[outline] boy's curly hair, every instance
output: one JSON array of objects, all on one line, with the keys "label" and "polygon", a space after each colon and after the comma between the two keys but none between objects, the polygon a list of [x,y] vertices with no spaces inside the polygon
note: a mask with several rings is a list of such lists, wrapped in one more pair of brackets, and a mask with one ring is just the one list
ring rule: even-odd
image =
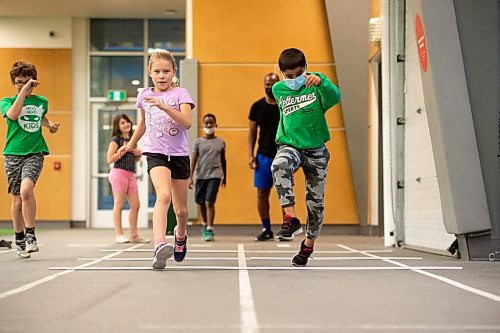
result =
[{"label": "boy's curly hair", "polygon": [[37,80],[37,71],[35,65],[32,64],[24,61],[18,61],[13,64],[10,74],[11,82],[13,83],[15,82],[15,78],[21,76],[27,77],[31,77],[33,79]]}]

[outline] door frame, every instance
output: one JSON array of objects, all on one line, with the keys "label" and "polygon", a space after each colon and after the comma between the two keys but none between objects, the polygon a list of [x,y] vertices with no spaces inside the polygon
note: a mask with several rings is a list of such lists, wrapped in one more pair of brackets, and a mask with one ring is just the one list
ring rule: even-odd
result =
[{"label": "door frame", "polygon": [[[112,217],[112,209],[98,209],[98,179],[107,178],[108,173],[98,172],[98,156],[99,148],[98,125],[99,117],[98,112],[103,108],[116,108],[117,113],[121,110],[126,111],[135,110],[137,113],[137,120],[139,116],[135,103],[131,102],[118,103],[96,102],[90,102],[90,131],[91,135],[90,146],[90,189],[89,193],[90,199],[90,211],[89,228],[114,228]],[[149,176],[147,172],[147,165],[144,155],[136,165],[137,167],[136,176],[139,194],[140,207],[138,218],[138,228],[147,228],[149,224],[148,213],[149,209],[148,204],[148,190]],[[129,228],[128,217],[128,209],[124,209],[122,213],[122,226],[125,230]]]}]

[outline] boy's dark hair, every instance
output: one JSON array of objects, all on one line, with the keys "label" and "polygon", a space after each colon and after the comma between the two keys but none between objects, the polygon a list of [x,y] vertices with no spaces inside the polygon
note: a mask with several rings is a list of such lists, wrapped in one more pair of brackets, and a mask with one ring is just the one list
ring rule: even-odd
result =
[{"label": "boy's dark hair", "polygon": [[13,64],[10,74],[11,82],[14,83],[16,77],[24,76],[25,77],[30,77],[35,80],[37,80],[37,71],[34,64],[28,63],[24,61],[18,61]]},{"label": "boy's dark hair", "polygon": [[298,49],[294,48],[284,49],[281,54],[278,61],[279,67],[282,72],[286,70],[292,70],[298,67],[306,67],[306,59],[304,53]]},{"label": "boy's dark hair", "polygon": [[202,119],[203,120],[208,117],[209,117],[213,118],[215,123],[217,122],[216,117],[214,114],[208,113],[209,114],[205,114]]},{"label": "boy's dark hair", "polygon": [[[122,133],[121,132],[119,126],[120,120],[123,119],[124,119],[133,126],[133,124],[129,117],[125,114],[122,114],[115,116],[113,119],[112,133],[112,137],[120,137]],[[133,131],[131,128],[130,137],[133,133]]]}]

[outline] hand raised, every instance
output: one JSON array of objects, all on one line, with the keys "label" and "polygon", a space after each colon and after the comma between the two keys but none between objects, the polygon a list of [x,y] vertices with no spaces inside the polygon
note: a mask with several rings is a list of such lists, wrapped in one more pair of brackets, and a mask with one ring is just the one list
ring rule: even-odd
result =
[{"label": "hand raised", "polygon": [[58,129],[60,125],[60,123],[51,123],[49,127],[49,132],[52,134],[57,133]]},{"label": "hand raised", "polygon": [[321,80],[318,76],[314,74],[310,74],[308,75],[304,73],[305,77],[306,77],[306,81],[305,83],[306,87],[318,86],[321,82]]}]

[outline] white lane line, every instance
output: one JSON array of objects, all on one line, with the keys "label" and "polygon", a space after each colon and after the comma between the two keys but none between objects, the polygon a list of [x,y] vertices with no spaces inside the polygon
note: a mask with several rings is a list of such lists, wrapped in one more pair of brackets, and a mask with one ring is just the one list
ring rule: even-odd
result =
[{"label": "white lane line", "polygon": [[106,243],[108,244],[103,244],[91,243],[85,244],[81,243],[83,244],[67,244],[68,247],[74,247],[78,248],[83,247],[107,247],[111,245],[112,244]]},{"label": "white lane line", "polygon": [[292,246],[289,244],[281,244],[279,243],[275,245],[279,248],[289,248]]},{"label": "white lane line", "polygon": [[500,302],[500,296],[474,288],[451,279],[428,272],[425,271],[425,268],[419,267],[412,267],[399,262],[388,259],[384,259],[383,257],[376,256],[372,254],[350,248],[341,244],[338,244],[339,247],[349,250],[355,253],[360,253],[372,257],[376,257],[388,263],[404,268],[409,268],[413,271],[420,274],[430,277],[448,284],[461,289],[475,294],[495,301]]},{"label": "white lane line", "polygon": [[[311,257],[312,262],[313,261],[322,261],[343,260],[380,260],[379,258],[363,257],[352,257],[346,256],[348,257]],[[246,259],[249,260],[283,260],[290,261],[290,257],[250,257]],[[400,260],[421,260],[424,258],[418,257],[380,257],[385,259]]]},{"label": "white lane line", "polygon": [[[231,258],[232,257],[224,257],[216,258],[218,257],[212,258],[214,257],[206,258],[191,258],[187,257],[183,260],[186,261],[238,261],[239,259],[235,257]],[[153,258],[110,258],[106,259],[101,260],[103,261],[144,261],[151,262]],[[98,258],[78,258],[79,261],[90,261],[95,260]],[[169,257],[168,261],[174,261],[174,259]]]},{"label": "white lane line", "polygon": [[244,248],[243,244],[238,244],[238,261],[239,265],[242,269],[239,272],[239,285],[240,307],[241,333],[255,333],[259,332],[258,324],[255,309],[249,275],[247,268]]},{"label": "white lane line", "polygon": [[[100,252],[113,252],[117,251],[125,253],[128,252],[152,252],[155,250],[151,248],[152,249],[101,249]],[[288,251],[286,250],[245,250],[244,253],[291,253],[295,254],[298,252],[295,250]],[[189,250],[190,253],[239,253],[239,250]],[[316,254],[351,254],[354,252],[345,250],[346,251],[324,250],[313,251]],[[392,250],[367,250],[366,253],[387,253],[392,252]]]},{"label": "white lane line", "polygon": [[[87,268],[89,266],[99,262],[103,260],[120,254],[120,252],[115,252],[104,257],[82,265],[72,268],[68,268],[61,272],[53,274],[33,282],[29,283],[17,288],[4,292],[0,294],[0,300],[4,299],[10,296],[18,294],[33,288],[42,284],[53,280],[61,276],[75,271],[75,270]],[[129,249],[133,249],[142,245],[140,244],[133,246]]]},{"label": "white lane line", "polygon": [[[381,259],[377,258],[367,257],[314,257],[313,260],[316,261],[323,261],[346,260],[376,260],[380,261]],[[240,259],[234,257],[199,257],[197,258],[185,258],[184,261],[236,261]],[[116,258],[102,259],[102,261],[125,261],[123,262],[132,261],[149,261],[153,260],[149,257],[147,258]],[[288,257],[249,257],[245,260],[266,260],[271,261],[275,260],[280,261],[288,261],[291,259]],[[381,257],[385,259],[398,260],[421,260],[424,258],[418,257]],[[78,258],[79,261],[93,261],[99,258]],[[173,261],[173,258],[169,258],[168,261]]]},{"label": "white lane line", "polygon": [[[345,325],[339,324],[296,324],[268,325],[264,324],[259,326],[259,328],[274,331],[278,330],[289,331],[298,331],[302,332],[316,330],[325,330],[329,332],[333,330],[344,332],[347,330],[366,331],[400,331],[404,330],[417,331],[463,331],[467,332],[474,331],[483,331],[500,332],[500,325],[474,325],[466,324],[462,325],[458,324],[441,325],[437,324],[373,324],[360,324]],[[213,331],[218,331],[230,329],[235,330],[240,326],[232,324],[221,325],[173,324],[144,324],[139,326],[138,329],[143,330],[198,330],[204,332],[208,330]]]},{"label": "white lane line", "polygon": [[[397,271],[403,271],[419,269],[424,270],[461,270],[463,267],[437,266],[424,266],[404,267],[390,266],[386,267],[382,266],[367,266],[359,267],[355,266],[325,267],[317,267],[271,266],[219,266],[185,266],[181,264],[175,266],[167,266],[164,270],[178,271],[189,270],[248,270],[280,270],[301,271],[305,270],[318,271]],[[49,270],[63,270],[86,271],[96,271],[143,270],[152,270],[151,266],[143,267],[105,267],[101,266],[83,267],[78,266],[76,267],[50,267]]]}]

